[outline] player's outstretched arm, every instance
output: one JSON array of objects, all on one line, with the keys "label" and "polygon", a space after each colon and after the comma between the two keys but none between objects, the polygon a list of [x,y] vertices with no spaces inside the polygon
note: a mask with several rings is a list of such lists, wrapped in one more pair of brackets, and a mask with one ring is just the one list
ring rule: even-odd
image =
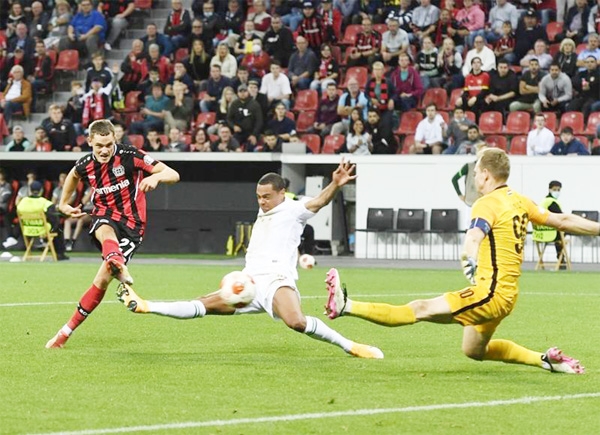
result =
[{"label": "player's outstretched arm", "polygon": [[556,228],[561,231],[566,232],[583,235],[600,235],[600,224],[573,214],[559,214],[550,212],[545,224]]},{"label": "player's outstretched arm", "polygon": [[180,179],[179,173],[165,164],[160,161],[153,169],[152,174],[148,177],[144,178],[140,184],[140,189],[144,192],[148,192],[153,190],[157,187],[159,183],[170,184],[177,183]]},{"label": "player's outstretched arm", "polygon": [[306,203],[305,205],[307,209],[315,213],[328,204],[333,199],[339,188],[346,184],[350,181],[356,179],[357,175],[352,175],[355,169],[355,165],[343,159],[342,160],[337,168],[332,175],[332,180],[328,186],[323,189],[319,195]]},{"label": "player's outstretched arm", "polygon": [[461,264],[465,277],[473,284],[475,283],[474,278],[477,267],[477,259],[480,246],[486,234],[478,227],[474,227],[469,229],[466,233],[463,247],[463,251],[461,255]]},{"label": "player's outstretched arm", "polygon": [[62,194],[59,203],[58,208],[60,212],[64,215],[68,217],[74,218],[78,218],[87,214],[81,211],[81,204],[75,207],[72,206],[68,203],[80,180],[78,174],[73,167],[66,178],[63,188]]}]

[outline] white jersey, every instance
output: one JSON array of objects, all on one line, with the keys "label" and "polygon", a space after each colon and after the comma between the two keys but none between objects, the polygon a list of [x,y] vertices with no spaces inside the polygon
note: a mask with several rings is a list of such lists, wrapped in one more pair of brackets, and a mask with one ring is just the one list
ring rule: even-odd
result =
[{"label": "white jersey", "polygon": [[312,198],[304,198],[299,202],[286,197],[284,201],[276,207],[265,213],[261,209],[254,224],[250,241],[245,259],[246,263],[244,271],[252,276],[266,274],[277,274],[298,280],[297,268],[298,248],[306,221],[316,214],[308,210],[304,204]]}]

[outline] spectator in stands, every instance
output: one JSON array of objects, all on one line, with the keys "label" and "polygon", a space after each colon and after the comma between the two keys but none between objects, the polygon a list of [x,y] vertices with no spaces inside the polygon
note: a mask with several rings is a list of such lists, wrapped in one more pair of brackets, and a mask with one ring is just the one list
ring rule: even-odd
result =
[{"label": "spectator in stands", "polygon": [[120,144],[134,146],[129,138],[125,133],[124,126],[120,123],[115,121],[114,126],[115,133],[114,134],[115,138],[115,142]]},{"label": "spectator in stands", "polygon": [[82,0],[79,5],[80,11],[74,15],[69,25],[66,37],[62,37],[59,43],[59,50],[75,49],[85,53],[88,58],[98,51],[100,44],[104,45],[107,27],[105,18],[101,13],[93,9],[92,0]]},{"label": "spectator in stands", "polygon": [[535,58],[538,60],[541,70],[548,71],[549,67],[553,63],[553,59],[551,55],[547,51],[547,43],[543,40],[537,40],[534,45],[534,49],[524,57],[521,59],[520,64],[521,67],[526,68],[529,64],[529,59]]},{"label": "spectator in stands", "polygon": [[40,126],[35,129],[35,134],[34,147],[33,151],[40,152],[48,152],[52,151],[52,146],[49,141],[45,131],[43,127]]},{"label": "spectator in stands", "polygon": [[169,58],[165,55],[161,55],[159,47],[157,44],[151,44],[148,50],[148,57],[142,61],[142,76],[145,78],[148,73],[152,69],[156,69],[159,73],[160,81],[165,84],[168,81],[170,73],[170,62]]},{"label": "spectator in stands", "polygon": [[528,9],[523,18],[518,25],[515,34],[516,43],[514,51],[517,60],[523,58],[528,52],[534,48],[534,42],[540,39],[547,40],[546,30],[538,22],[537,12],[533,9]]},{"label": "spectator in stands", "polygon": [[371,139],[371,135],[366,131],[364,119],[356,119],[354,122],[349,132],[346,137],[346,143],[345,145],[348,152],[355,155],[370,155],[373,149],[373,145]]},{"label": "spectator in stands", "polygon": [[328,32],[333,31],[333,35],[329,39],[331,43],[342,39],[341,31],[342,23],[343,18],[341,13],[338,9],[334,8],[332,0],[321,0],[319,9],[317,7],[317,14],[321,17],[324,29]]},{"label": "spectator in stands", "polygon": [[6,26],[6,35],[9,39],[15,35],[17,25],[21,23],[26,24],[27,19],[21,3],[15,0],[10,6],[10,12],[7,19]]},{"label": "spectator in stands", "polygon": [[132,122],[129,129],[130,134],[142,134],[146,136],[149,130],[164,131],[164,113],[170,100],[166,95],[164,95],[162,86],[159,82],[152,85],[151,91],[151,95],[145,98],[145,107],[141,109],[141,113],[144,117],[143,121]]},{"label": "spectator in stands", "polygon": [[111,97],[110,96],[113,88],[116,84],[116,77],[114,77],[112,82],[107,85],[103,84],[101,77],[95,76],[91,82],[90,89],[80,98],[83,105],[82,120],[82,126],[85,130],[94,121],[101,119],[107,119],[112,116],[111,101]]},{"label": "spectator in stands", "polygon": [[193,99],[190,93],[186,93],[186,85],[182,82],[176,80],[172,86],[173,97],[168,103],[164,112],[164,129],[166,134],[169,135],[170,128],[176,128],[181,131],[187,131],[191,123],[193,114]]},{"label": "spectator in stands", "polygon": [[176,82],[180,82],[186,86],[185,93],[191,96],[195,96],[195,87],[194,82],[190,75],[187,72],[184,62],[176,62],[174,65],[174,69],[173,73],[170,77],[167,85],[165,91],[165,95],[172,97],[173,95],[173,84]]},{"label": "spectator in stands", "polygon": [[445,39],[449,38],[453,40],[456,46],[461,47],[460,51],[462,52],[462,47],[464,44],[464,39],[458,32],[461,27],[448,9],[442,9],[440,13],[440,18],[437,23],[435,32],[432,34],[432,38],[436,47],[440,47]]},{"label": "spectator in stands", "polygon": [[195,88],[195,94],[205,87],[210,73],[210,62],[211,60],[208,54],[205,50],[204,44],[202,40],[194,40],[191,52],[188,58],[184,62],[185,68],[193,81]]},{"label": "spectator in stands", "polygon": [[47,55],[46,48],[43,42],[41,40],[36,43],[36,53],[34,57],[34,64],[35,66],[32,73],[28,78],[28,79],[32,85],[32,89],[34,96],[40,94],[47,94],[52,90],[53,68],[52,59]]},{"label": "spectator in stands", "polygon": [[214,52],[213,40],[208,33],[204,31],[204,24],[202,20],[197,18],[192,21],[191,30],[188,49],[192,50],[194,41],[199,40],[203,42],[206,51],[211,57]]},{"label": "spectator in stands", "polygon": [[211,59],[211,67],[215,65],[219,65],[222,75],[230,79],[235,78],[238,66],[235,58],[229,51],[226,41],[221,41],[218,46],[216,55]]},{"label": "spectator in stands", "polygon": [[566,110],[566,105],[572,100],[572,83],[570,77],[561,71],[558,64],[553,63],[550,68],[550,73],[544,77],[542,79],[539,84],[539,91],[538,98],[540,99],[542,106],[542,110],[547,111],[556,111],[560,113]]},{"label": "spectator in stands", "polygon": [[219,64],[211,65],[210,76],[207,82],[206,93],[200,103],[200,108],[202,113],[211,112],[215,112],[217,108],[217,101],[221,96],[225,87],[231,86],[231,80],[221,74],[221,69]]},{"label": "spectator in stands", "polygon": [[334,83],[329,83],[323,96],[318,105],[315,121],[310,131],[319,134],[323,137],[329,135],[334,124],[340,121],[340,116],[338,113],[338,105],[340,97],[337,92],[337,85]]},{"label": "spectator in stands", "polygon": [[88,92],[91,88],[91,84],[93,80],[98,79],[102,85],[102,87],[107,86],[111,82],[113,78],[113,74],[106,64],[105,59],[103,53],[97,52],[92,55],[92,66],[87,68],[86,73],[85,92]]},{"label": "spectator in stands", "polygon": [[144,54],[143,43],[139,38],[132,41],[132,48],[129,54],[125,58],[120,67],[124,75],[119,82],[119,85],[124,94],[126,94],[131,91],[137,90],[139,85],[141,82],[143,77],[142,72],[143,72],[142,65],[145,56]]},{"label": "spectator in stands", "polygon": [[539,93],[539,83],[545,74],[540,70],[539,63],[534,57],[529,62],[529,66],[526,72],[525,70],[519,79],[519,95],[514,101],[510,103],[509,108],[510,112],[519,111],[529,111],[533,110],[536,113],[541,112],[541,102],[538,97]]},{"label": "spectator in stands", "polygon": [[220,16],[215,13],[215,7],[214,3],[206,1],[202,6],[203,10],[202,16],[198,17],[202,20],[203,26],[203,32],[213,43],[215,46],[215,39],[219,36],[222,25],[222,21]]},{"label": "spectator in stands", "polygon": [[51,15],[48,28],[49,32],[47,38],[43,40],[47,48],[56,48],[58,45],[61,38],[67,35],[69,24],[72,18],[71,7],[69,3],[65,0],[56,0],[54,8]]},{"label": "spectator in stands", "polygon": [[338,9],[341,12],[344,25],[345,24],[349,24],[352,20],[353,16],[358,15],[359,7],[359,0],[334,0],[334,8]]},{"label": "spectator in stands", "polygon": [[565,38],[569,38],[573,40],[578,44],[583,42],[588,33],[588,26],[590,11],[587,0],[575,0],[575,4],[568,9],[562,32],[556,36],[555,41],[560,42]]},{"label": "spectator in stands", "polygon": [[394,106],[394,100],[395,90],[390,80],[385,77],[385,68],[383,63],[378,61],[372,65],[373,72],[372,76],[367,82],[365,89],[365,93],[369,99],[370,103],[370,107],[376,108],[378,112],[378,116],[382,119],[385,124],[391,125]]},{"label": "spectator in stands", "polygon": [[377,32],[373,31],[372,21],[369,17],[365,17],[362,21],[363,32],[362,32],[357,35],[356,46],[352,48],[348,60],[348,67],[370,65],[378,58],[378,55],[381,50],[381,35]]},{"label": "spectator in stands", "polygon": [[288,77],[291,79],[292,87],[299,90],[308,89],[318,67],[319,62],[315,54],[309,49],[307,39],[301,36],[297,36],[296,43],[297,50],[291,57],[288,66]]},{"label": "spectator in stands", "polygon": [[474,38],[474,48],[468,51],[462,68],[463,76],[466,77],[471,71],[472,60],[476,57],[480,59],[481,65],[481,71],[488,72],[496,68],[496,58],[493,50],[486,46],[484,37],[480,35]]},{"label": "spectator in stands", "polygon": [[302,10],[303,18],[299,25],[298,31],[298,35],[304,37],[307,41],[308,47],[316,53],[323,43],[332,42],[334,37],[333,26],[331,25],[324,26],[328,23],[324,23],[322,18],[317,13],[316,15],[315,7],[311,1],[304,1]]},{"label": "spectator in stands", "polygon": [[10,152],[17,152],[34,151],[34,145],[24,136],[24,132],[22,126],[16,125],[18,126],[14,126],[12,134],[12,139],[7,145],[5,151]]},{"label": "spectator in stands", "polygon": [[489,74],[481,69],[482,63],[481,59],[477,57],[474,57],[471,62],[471,72],[465,77],[465,84],[462,95],[456,100],[456,106],[463,107],[463,109],[473,111],[478,117],[484,105],[484,100],[489,91],[490,83],[490,78]]},{"label": "spectator in stands", "polygon": [[271,24],[271,17],[266,11],[265,4],[264,0],[254,0],[253,5],[253,13],[248,14],[247,19],[254,22],[255,26],[255,33],[262,39],[269,28]]},{"label": "spectator in stands", "polygon": [[232,134],[231,128],[226,124],[224,124],[219,127],[218,135],[218,139],[211,144],[211,150],[214,152],[241,152],[243,151],[238,141]]},{"label": "spectator in stands", "polygon": [[269,110],[269,104],[268,99],[266,95],[259,92],[260,80],[256,78],[252,78],[248,80],[248,89],[250,97],[258,103],[261,109],[263,115],[263,119],[267,119],[268,114]]},{"label": "spectator in stands", "polygon": [[587,26],[587,30],[588,34],[595,33],[600,34],[600,2],[597,0],[595,5],[591,9],[589,15]]},{"label": "spectator in stands", "polygon": [[549,155],[591,155],[587,147],[577,139],[573,136],[573,129],[568,126],[562,129],[560,135],[560,141],[554,144],[551,150]]},{"label": "spectator in stands", "polygon": [[388,6],[388,19],[394,19],[398,21],[400,25],[400,28],[409,34],[412,32],[412,25],[413,8],[413,4],[412,0],[400,0],[400,6]]},{"label": "spectator in stands", "polygon": [[438,49],[434,45],[431,37],[428,36],[422,39],[422,49],[418,52],[415,63],[415,68],[419,71],[424,90],[431,88],[431,80],[440,76],[440,72],[437,66]]},{"label": "spectator in stands", "polygon": [[223,23],[221,29],[221,33],[225,36],[231,34],[240,35],[245,18],[243,9],[240,6],[240,0],[228,0],[228,9],[224,17]]},{"label": "spectator in stands", "polygon": [[397,58],[400,53],[406,53],[409,47],[409,40],[408,33],[402,29],[400,27],[398,20],[393,18],[387,20],[388,30],[383,33],[381,41],[381,47],[380,54],[384,63],[391,66],[395,66],[398,62]]},{"label": "spectator in stands", "polygon": [[0,168],[0,224],[5,227],[9,225],[7,217],[8,208],[10,204],[13,193],[12,185],[8,181],[6,171],[2,168]]},{"label": "spectator in stands", "polygon": [[285,142],[290,142],[293,138],[297,136],[295,121],[286,116],[287,109],[283,103],[280,102],[275,105],[274,117],[267,122],[266,128],[272,132]]},{"label": "spectator in stands", "polygon": [[367,122],[365,127],[371,138],[372,147],[371,154],[394,154],[397,148],[397,144],[392,132],[391,124],[382,122],[378,110],[372,107],[370,107],[368,111]]},{"label": "spectator in stands", "polygon": [[133,0],[105,0],[99,2],[98,7],[103,13],[108,26],[109,30],[104,49],[111,50],[117,41],[121,34],[128,27],[128,18],[135,10],[135,5]]},{"label": "spectator in stands", "polygon": [[585,61],[586,65],[586,70],[582,72],[578,72],[576,76],[571,79],[573,87],[577,94],[567,106],[566,110],[581,112],[584,114],[584,118],[587,119],[591,111],[592,105],[600,99],[600,72],[596,58],[590,55]]},{"label": "spectator in stands", "polygon": [[8,58],[4,64],[3,69],[0,74],[0,80],[3,86],[5,87],[10,77],[10,72],[13,66],[17,66],[18,65],[22,67],[24,72],[24,77],[28,77],[33,74],[34,66],[32,62],[32,58],[26,58],[23,50],[19,46],[15,50],[13,55],[8,57]]},{"label": "spectator in stands", "polygon": [[263,114],[259,104],[250,97],[247,85],[240,85],[237,90],[238,99],[231,104],[228,113],[227,122],[233,131],[234,136],[239,143],[245,146],[246,151],[253,151],[257,144],[263,125]]},{"label": "spectator in stands", "polygon": [[331,130],[331,134],[347,134],[350,130],[351,118],[350,116],[354,109],[358,109],[359,111],[360,118],[364,119],[367,115],[369,103],[369,100],[366,94],[360,90],[358,81],[354,78],[350,78],[347,83],[347,89],[338,100],[337,113],[341,117],[341,121],[335,123]]},{"label": "spectator in stands", "polygon": [[402,112],[407,111],[416,107],[420,98],[423,93],[423,87],[419,73],[414,67],[410,65],[410,60],[408,54],[402,53],[399,57],[399,66],[391,74],[391,84],[393,85],[395,92],[394,100],[396,109]]},{"label": "spectator in stands", "polygon": [[329,83],[337,84],[337,80],[339,76],[339,66],[337,62],[333,57],[331,47],[328,43],[321,46],[321,56],[318,70],[314,74],[314,79],[310,85],[310,89],[316,90],[323,93],[326,89]]},{"label": "spectator in stands", "polygon": [[248,69],[244,66],[240,66],[237,71],[236,78],[232,81],[232,85],[233,89],[237,89],[237,88],[240,84],[244,84],[248,85],[250,77],[249,74]]},{"label": "spectator in stands", "polygon": [[[50,198],[53,204],[58,205],[61,198],[64,185],[67,175],[65,172],[61,172],[58,178],[56,187],[52,191],[51,198]],[[70,206],[73,205],[75,198],[77,194],[75,190],[68,202]]]},{"label": "spectator in stands", "polygon": [[23,67],[16,65],[11,68],[9,77],[3,96],[0,97],[0,107],[3,111],[5,121],[11,123],[13,114],[21,112],[25,117],[29,117],[32,100],[32,88],[30,82],[25,79]]},{"label": "spectator in stands", "polygon": [[517,29],[519,18],[520,18],[519,13],[515,5],[505,0],[497,0],[495,6],[490,9],[488,23],[485,30],[485,38],[488,43],[494,43],[505,36],[504,25],[507,21],[511,24],[511,29]]},{"label": "spectator in stands", "polygon": [[462,74],[462,66],[463,58],[460,52],[455,47],[453,39],[449,38],[445,38],[441,48],[438,52],[437,61],[437,67],[440,72],[439,76],[431,78],[431,87],[438,88],[444,88],[449,95],[454,89],[462,87],[464,82],[464,78]]},{"label": "spectator in stands", "polygon": [[543,113],[536,113],[534,120],[534,129],[529,132],[527,139],[527,156],[547,155],[551,150],[554,145],[555,141],[553,132],[545,126],[546,119]]},{"label": "spectator in stands", "polygon": [[31,5],[31,14],[27,22],[29,30],[29,36],[33,38],[37,41],[40,41],[47,37],[48,31],[48,27],[50,19],[49,15],[44,11],[44,7],[41,1],[34,1]]},{"label": "spectator in stands", "polygon": [[415,141],[409,150],[409,154],[441,154],[444,148],[443,141],[443,131],[447,129],[447,126],[442,116],[437,113],[437,108],[435,104],[429,104],[426,108],[426,117],[418,123],[415,135]]},{"label": "spectator in stands", "polygon": [[71,120],[64,117],[61,107],[57,104],[52,104],[49,108],[49,117],[43,120],[41,125],[44,129],[52,146],[52,151],[70,151],[73,147],[77,145],[75,129]]},{"label": "spectator in stands", "polygon": [[455,17],[456,20],[459,24],[458,34],[465,38],[466,46],[470,48],[474,46],[473,42],[475,37],[480,36],[484,37],[485,33],[485,14],[479,5],[475,5],[473,0],[464,0],[463,3],[464,7],[458,11]]},{"label": "spectator in stands", "polygon": [[514,50],[516,43],[512,25],[510,21],[505,21],[502,27],[502,37],[495,42],[494,47],[494,53],[497,60],[504,59],[512,65],[516,63],[516,57],[514,53]]},{"label": "spectator in stands", "polygon": [[508,62],[504,60],[500,60],[497,66],[497,70],[490,73],[490,89],[484,99],[484,110],[489,111],[499,111],[504,115],[508,109],[510,104],[518,94],[519,86],[517,76],[509,67]]},{"label": "spectator in stands", "polygon": [[212,125],[208,126],[203,124],[199,126],[207,129],[208,134],[214,135],[218,133],[219,126],[225,123],[227,118],[227,114],[230,106],[233,101],[238,98],[232,86],[228,86],[223,89],[221,97],[219,100],[218,105],[216,112],[216,122]]},{"label": "spectator in stands", "polygon": [[82,136],[84,133],[82,125],[82,120],[83,106],[81,98],[84,95],[85,91],[81,82],[73,81],[71,84],[71,96],[67,102],[63,113],[63,117],[70,120],[73,124],[76,136]]},{"label": "spectator in stands", "polygon": [[553,62],[559,64],[561,68],[561,71],[568,75],[570,77],[574,77],[578,71],[577,64],[577,59],[576,46],[573,40],[569,38],[565,38],[560,44],[559,52],[555,56]]},{"label": "spectator in stands", "polygon": [[165,147],[164,151],[169,152],[189,152],[189,147],[182,138],[182,131],[176,127],[172,127],[168,134],[168,139],[169,139],[168,143]]},{"label": "spectator in stands", "polygon": [[282,22],[282,18],[277,15],[273,15],[271,23],[271,28],[266,33],[263,40],[264,51],[268,53],[271,58],[277,60],[283,68],[287,68],[289,60],[294,50],[294,44],[293,35],[290,29],[284,26]]},{"label": "spectator in stands", "polygon": [[192,18],[190,13],[187,9],[183,9],[182,0],[171,0],[171,8],[166,21],[164,29],[164,34],[170,38],[174,51],[181,47],[188,47],[189,36],[191,29]]},{"label": "spectator in stands", "polygon": [[246,21],[244,24],[244,31],[242,35],[238,39],[236,43],[233,48],[234,53],[239,64],[243,59],[245,55],[252,54],[253,41],[260,38],[254,31],[254,22],[250,21]]},{"label": "spectator in stands", "polygon": [[[193,140],[190,146],[190,151],[201,152],[208,152],[212,151],[209,136],[204,128],[200,127],[196,129],[193,135]],[[216,123],[215,126],[219,126]]]},{"label": "spectator in stands", "polygon": [[456,107],[453,113],[453,117],[447,128],[443,129],[443,139],[448,146],[443,152],[443,154],[455,154],[458,149],[460,144],[468,138],[468,131],[470,127],[475,125],[475,123],[466,117],[462,107]]},{"label": "spectator in stands", "polygon": [[140,92],[138,99],[140,103],[144,102],[147,96],[151,95],[151,88],[153,84],[157,83],[161,84],[159,72],[156,68],[152,68],[148,73],[145,79],[138,85],[138,89]]},{"label": "spectator in stands", "polygon": [[251,76],[262,78],[269,70],[271,61],[270,56],[262,50],[262,41],[259,39],[255,39],[252,44],[252,53],[245,55],[241,63],[241,64],[247,68]]},{"label": "spectator in stands", "polygon": [[281,102],[288,111],[291,106],[291,102],[292,92],[290,82],[287,76],[282,72],[281,65],[275,60],[270,66],[270,72],[263,77],[261,84],[260,93],[264,94],[268,97],[269,106],[273,107]]},{"label": "spectator in stands", "polygon": [[411,42],[415,41],[420,43],[423,37],[428,36],[434,32],[435,32],[440,13],[440,9],[431,4],[431,0],[421,0],[420,6],[414,8],[410,25],[412,31],[409,35]]},{"label": "spectator in stands", "polygon": [[282,139],[275,134],[271,129],[267,129],[263,135],[263,145],[261,151],[264,152],[273,152],[282,153],[282,143],[283,143]]},{"label": "spectator in stands", "polygon": [[142,149],[145,151],[154,153],[155,152],[164,152],[165,148],[160,138],[157,130],[153,128],[149,128],[145,136],[145,141]]},{"label": "spectator in stands", "polygon": [[[91,202],[91,198],[94,191],[90,186],[85,191],[81,200],[82,209],[86,214],[80,218],[69,218],[65,219],[63,228],[64,228],[65,247],[67,252],[73,251],[75,244],[83,230],[84,226],[88,225],[92,222],[91,213],[93,209],[93,205]],[[75,230],[73,233],[72,226],[75,225]]]},{"label": "spectator in stands", "polygon": [[16,27],[15,35],[9,39],[8,44],[8,54],[14,53],[17,48],[19,48],[23,50],[26,59],[30,59],[33,57],[35,50],[35,40],[28,35],[28,29],[26,23],[18,23]]},{"label": "spectator in stands", "polygon": [[470,125],[467,132],[467,137],[460,143],[455,153],[455,154],[459,155],[470,154],[476,155],[482,147],[487,146],[483,138],[477,125]]},{"label": "spectator in stands", "polygon": [[600,64],[600,35],[594,33],[588,34],[588,42],[586,48],[578,54],[577,59],[577,67],[579,67],[579,71],[585,71],[586,67],[586,63],[585,61],[589,56],[593,56]]},{"label": "spectator in stands", "polygon": [[167,36],[163,34],[158,32],[157,27],[155,23],[151,23],[146,26],[146,35],[140,39],[143,41],[145,50],[150,56],[150,49],[151,45],[156,44],[159,48],[159,52],[160,56],[164,56],[169,57],[174,50],[173,46],[170,40]]}]

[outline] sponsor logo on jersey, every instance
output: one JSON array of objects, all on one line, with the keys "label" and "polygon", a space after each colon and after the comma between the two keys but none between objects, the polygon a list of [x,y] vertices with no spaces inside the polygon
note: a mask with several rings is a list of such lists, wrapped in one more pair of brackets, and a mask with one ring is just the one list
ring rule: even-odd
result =
[{"label": "sponsor logo on jersey", "polygon": [[95,190],[95,193],[99,195],[103,195],[115,192],[126,188],[130,185],[130,180],[126,179],[115,185],[106,186]]},{"label": "sponsor logo on jersey", "polygon": [[125,170],[123,166],[121,165],[117,166],[112,169],[114,175],[118,177],[121,176],[125,175]]}]

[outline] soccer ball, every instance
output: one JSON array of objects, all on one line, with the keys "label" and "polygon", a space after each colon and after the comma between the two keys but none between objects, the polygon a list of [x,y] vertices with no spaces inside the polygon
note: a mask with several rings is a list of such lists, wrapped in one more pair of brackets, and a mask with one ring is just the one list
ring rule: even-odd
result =
[{"label": "soccer ball", "polygon": [[298,263],[301,268],[306,269],[311,269],[316,265],[316,261],[314,257],[308,254],[304,254],[299,257]]},{"label": "soccer ball", "polygon": [[221,281],[219,293],[222,299],[229,305],[238,308],[242,308],[248,305],[254,298],[256,294],[256,287],[252,277],[245,273],[240,271],[234,271],[224,276]]}]

